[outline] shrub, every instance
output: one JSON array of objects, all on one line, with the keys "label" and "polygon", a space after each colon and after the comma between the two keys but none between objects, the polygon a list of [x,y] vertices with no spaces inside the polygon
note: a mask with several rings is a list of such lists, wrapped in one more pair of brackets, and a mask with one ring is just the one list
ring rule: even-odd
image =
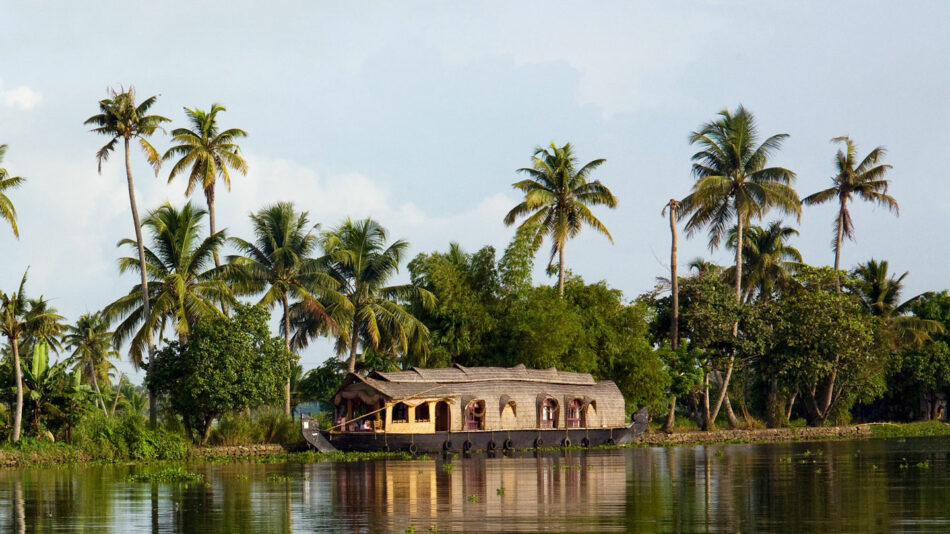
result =
[{"label": "shrub", "polygon": [[250,417],[242,412],[234,412],[223,416],[212,431],[209,442],[215,445],[228,446],[274,443],[286,446],[293,446],[299,444],[303,439],[297,422],[276,410],[265,410],[253,413]]},{"label": "shrub", "polygon": [[74,431],[74,444],[95,458],[106,459],[157,460],[179,460],[187,457],[187,447],[181,436],[162,429],[148,429],[144,418],[138,414],[128,414],[118,417],[108,417],[100,413],[93,413],[84,417]]}]

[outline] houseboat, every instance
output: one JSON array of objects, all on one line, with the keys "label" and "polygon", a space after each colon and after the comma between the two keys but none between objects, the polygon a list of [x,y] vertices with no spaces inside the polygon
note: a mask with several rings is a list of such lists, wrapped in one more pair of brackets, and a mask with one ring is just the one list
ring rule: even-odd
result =
[{"label": "houseboat", "polygon": [[303,435],[310,445],[319,450],[392,451],[427,452],[450,451],[486,451],[565,446],[590,446],[630,443],[645,431],[649,419],[645,408],[636,413],[628,426],[623,395],[612,381],[595,381],[590,374],[566,372],[552,368],[544,370],[529,369],[522,365],[508,368],[490,367],[467,367],[456,365],[449,368],[428,369],[420,368],[395,372],[371,372],[365,376],[350,372],[332,400],[335,410],[334,426],[320,430],[312,419],[302,420]]}]

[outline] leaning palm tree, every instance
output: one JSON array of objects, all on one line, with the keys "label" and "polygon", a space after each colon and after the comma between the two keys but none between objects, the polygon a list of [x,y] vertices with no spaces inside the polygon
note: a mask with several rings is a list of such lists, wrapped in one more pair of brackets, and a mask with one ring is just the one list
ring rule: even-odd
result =
[{"label": "leaning palm tree", "polygon": [[[834,223],[835,234],[832,243],[835,254],[834,267],[837,272],[840,268],[841,249],[844,239],[853,239],[854,229],[848,203],[855,195],[864,200],[886,207],[894,213],[899,215],[899,207],[897,201],[888,194],[889,182],[885,177],[891,165],[879,163],[886,153],[886,149],[882,146],[875,148],[858,164],[856,157],[856,146],[849,137],[843,136],[832,139],[832,141],[844,143],[844,150],[839,149],[835,159],[837,174],[832,178],[833,186],[806,197],[802,201],[808,205],[816,205],[837,199],[839,204],[837,216]],[[840,291],[840,277],[836,277],[836,291]]]},{"label": "leaning palm tree", "polygon": [[120,356],[113,346],[114,332],[109,331],[109,325],[100,312],[82,314],[76,323],[67,327],[63,340],[67,348],[72,350],[70,358],[74,366],[92,385],[99,404],[105,415],[109,413],[102,396],[98,381],[99,376],[108,376],[108,371],[112,367],[108,359]]},{"label": "leaning palm tree", "polygon": [[429,291],[412,284],[386,285],[397,272],[408,243],[402,240],[387,243],[387,232],[378,222],[368,218],[360,221],[345,220],[340,226],[321,234],[320,243],[325,255],[321,260],[327,270],[339,283],[347,304],[340,312],[341,319],[337,347],[340,354],[349,353],[348,371],[355,372],[359,344],[367,348],[388,353],[400,352],[425,352],[427,348],[428,330],[425,325],[403,307],[403,303],[416,298],[426,310],[434,308],[435,298]]},{"label": "leaning palm tree", "polygon": [[927,320],[909,314],[912,307],[923,295],[918,295],[900,303],[904,280],[910,272],[906,272],[896,277],[888,274],[888,262],[871,259],[867,262],[859,265],[852,272],[853,278],[850,287],[871,314],[881,320],[883,339],[894,353],[902,346],[917,346],[932,341],[930,334],[942,332],[944,327],[939,321]]},{"label": "leaning palm tree", "polygon": [[[200,240],[202,221],[207,212],[194,208],[189,201],[180,211],[167,203],[149,213],[142,225],[151,235],[151,246],[144,249],[147,260],[146,267],[149,281],[148,300],[143,300],[140,286],[133,287],[128,294],[105,307],[102,317],[109,322],[120,320],[113,337],[117,346],[129,340],[129,353],[132,364],[137,368],[142,365],[142,356],[152,338],[163,330],[166,325],[170,326],[181,342],[186,340],[192,326],[200,319],[224,316],[214,302],[235,303],[232,293],[221,272],[213,267],[213,252],[224,244],[226,237],[222,231]],[[140,265],[134,257],[121,257],[119,261],[120,272],[137,271]],[[133,239],[123,239],[118,246],[134,248],[137,244]]]},{"label": "leaning palm tree", "polygon": [[[16,189],[26,181],[23,177],[10,176],[5,168],[0,167],[0,220],[4,220],[10,224],[14,236],[19,237],[17,222],[16,218],[17,216],[15,208],[11,200],[5,195],[4,191]],[[0,146],[0,162],[1,164],[8,146],[4,144]]]},{"label": "leaning palm tree", "polygon": [[[773,207],[784,213],[800,216],[800,199],[791,185],[796,175],[788,169],[768,166],[770,156],[779,149],[787,134],[778,134],[769,137],[759,144],[759,135],[753,114],[740,105],[735,112],[721,111],[718,119],[704,125],[690,136],[690,142],[701,149],[692,156],[692,172],[696,179],[691,193],[680,202],[683,215],[690,215],[685,228],[689,237],[708,226],[710,250],[717,248],[727,232],[729,223],[735,220],[737,241],[742,244],[745,228],[755,219],[760,218]],[[712,416],[714,422],[726,395],[734,364],[734,356],[731,356]],[[743,247],[738,246],[735,255],[735,293],[738,300],[742,301],[742,259]],[[738,334],[738,322],[733,327],[734,336]],[[730,417],[730,424],[735,425],[734,417]]]},{"label": "leaning palm tree", "polygon": [[[100,112],[86,120],[83,124],[95,126],[92,131],[111,138],[97,153],[98,168],[100,173],[103,164],[114,150],[120,138],[123,142],[124,146],[126,177],[138,252],[139,270],[141,278],[140,288],[145,315],[150,315],[148,293],[147,266],[131,168],[130,145],[133,138],[137,139],[148,161],[153,167],[157,176],[161,162],[158,152],[146,139],[162,128],[161,124],[171,120],[160,115],[147,115],[157,99],[154,95],[137,104],[134,86],[127,89],[108,89],[109,97],[98,102]],[[150,355],[154,347],[151,332],[147,332],[147,342]],[[150,408],[155,408],[154,393],[150,392],[149,401]],[[156,421],[154,409],[150,409],[150,422],[154,425]]]},{"label": "leaning palm tree", "polygon": [[558,292],[562,299],[564,291],[564,248],[567,240],[576,236],[585,224],[606,236],[613,242],[612,236],[603,224],[590,210],[590,206],[603,205],[614,208],[618,201],[610,190],[598,180],[590,181],[590,174],[604,163],[606,159],[596,159],[578,168],[578,161],[569,142],[560,148],[552,142],[548,148],[536,147],[532,161],[532,167],[517,170],[530,178],[511,184],[525,194],[524,200],[512,209],[504,218],[505,224],[510,226],[519,218],[526,217],[519,228],[534,225],[542,226],[536,241],[547,235],[551,238],[552,248],[548,266],[552,265],[556,255],[559,261]]},{"label": "leaning palm tree", "polygon": [[34,340],[57,330],[63,319],[54,309],[48,306],[32,306],[24,291],[27,277],[25,273],[16,292],[7,294],[0,291],[0,334],[6,337],[13,355],[13,362],[16,391],[16,403],[13,426],[12,439],[14,443],[20,441],[23,407],[23,375],[20,356],[21,344],[26,340]]},{"label": "leaning palm tree", "polygon": [[[326,272],[320,262],[312,257],[317,248],[317,236],[312,231],[316,226],[310,224],[307,212],[296,212],[292,203],[282,202],[263,209],[250,215],[255,238],[254,242],[232,237],[231,242],[242,254],[229,257],[229,265],[224,267],[236,291],[242,294],[263,294],[258,304],[271,308],[279,303],[283,310],[281,331],[284,335],[286,351],[291,352],[291,305],[299,305],[323,328],[333,329],[335,323],[324,308],[324,301],[340,305],[343,301],[337,290],[339,283]],[[290,379],[285,385],[285,413],[290,416],[291,406]]]},{"label": "leaning palm tree", "polygon": [[[744,236],[743,265],[743,293],[746,301],[751,301],[754,297],[771,299],[779,289],[786,288],[795,283],[793,274],[803,263],[801,252],[787,243],[788,239],[799,234],[796,229],[784,226],[779,219],[765,228],[754,225],[749,226]],[[730,249],[735,250],[737,239],[737,230],[734,226],[729,232],[727,244]],[[724,273],[729,280],[735,276],[735,269],[731,267]]]},{"label": "leaning palm tree", "polygon": [[[180,174],[188,174],[188,182],[185,193],[189,197],[199,185],[205,196],[208,207],[210,234],[216,233],[215,203],[215,185],[219,178],[230,191],[230,179],[229,168],[246,176],[247,170],[246,163],[235,140],[246,137],[247,133],[243,130],[235,128],[219,131],[217,120],[217,114],[227,110],[222,104],[214,103],[208,112],[198,109],[184,108],[192,128],[178,128],[171,131],[173,145],[162,157],[162,161],[178,158],[170,172],[168,179],[169,183]],[[220,267],[219,253],[215,252],[214,256],[215,266]]]}]

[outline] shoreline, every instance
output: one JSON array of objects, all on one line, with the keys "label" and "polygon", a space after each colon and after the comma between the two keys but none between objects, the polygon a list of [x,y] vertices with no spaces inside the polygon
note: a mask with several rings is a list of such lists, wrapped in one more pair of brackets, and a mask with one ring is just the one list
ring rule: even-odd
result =
[{"label": "shoreline", "polygon": [[[347,452],[323,453],[271,444],[201,447],[190,447],[186,458],[180,461],[154,460],[137,461],[126,459],[96,458],[93,454],[65,444],[50,444],[40,450],[19,450],[8,446],[0,449],[0,469],[13,469],[31,467],[51,467],[90,463],[140,465],[178,463],[226,463],[246,461],[264,463],[292,462],[305,463],[329,461],[352,462],[379,459],[408,459],[433,458],[428,455],[413,456],[406,452]],[[950,436],[950,424],[936,421],[909,423],[875,423],[830,427],[796,427],[765,429],[727,429],[708,431],[690,430],[668,433],[658,430],[648,431],[632,444],[598,448],[613,448],[664,447],[752,443],[784,443],[808,441],[855,440],[878,438],[896,438]]]},{"label": "shoreline", "polygon": [[779,443],[805,441],[868,439],[874,437],[873,425],[906,425],[901,423],[872,423],[868,424],[828,427],[798,427],[755,429],[727,429],[707,431],[687,431],[668,433],[658,430],[642,434],[635,444],[650,446],[682,446],[712,444],[758,443]]}]

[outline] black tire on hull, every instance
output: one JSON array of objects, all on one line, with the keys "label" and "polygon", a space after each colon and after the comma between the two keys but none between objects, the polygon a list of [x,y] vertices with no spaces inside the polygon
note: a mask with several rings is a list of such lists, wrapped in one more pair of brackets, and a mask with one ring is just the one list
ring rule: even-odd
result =
[{"label": "black tire on hull", "polygon": [[[466,437],[466,441],[470,444],[466,452],[491,451],[490,442],[495,442],[495,450],[533,449],[536,445],[549,446],[563,446],[568,442],[572,445],[579,444],[585,447],[594,447],[611,443],[624,444],[629,443],[638,437],[643,430],[632,427],[608,429],[601,428],[593,429],[512,430],[503,432],[507,435],[506,439],[495,441],[493,437],[499,431],[471,431]],[[323,443],[328,443],[340,450],[349,451],[380,451],[387,450],[408,452],[410,445],[416,445],[416,453],[435,453],[445,451],[462,451],[461,444],[453,439],[453,433],[441,431],[430,434],[389,434],[366,432],[322,433]],[[311,446],[317,447],[319,432],[303,429],[304,437]],[[541,438],[541,444],[535,444],[537,438]]]}]

